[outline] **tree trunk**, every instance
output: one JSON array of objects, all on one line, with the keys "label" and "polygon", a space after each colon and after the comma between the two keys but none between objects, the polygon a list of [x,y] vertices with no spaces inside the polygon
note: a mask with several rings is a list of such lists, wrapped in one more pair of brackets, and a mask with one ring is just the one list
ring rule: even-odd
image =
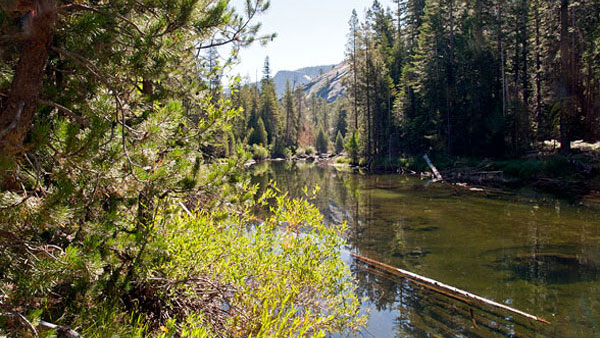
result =
[{"label": "tree trunk", "polygon": [[503,27],[502,22],[502,9],[503,4],[500,0],[496,3],[497,25],[497,44],[498,58],[500,61],[500,81],[502,104],[502,112],[503,118],[506,114],[506,99],[505,82],[505,64],[504,59],[503,36],[502,32]]},{"label": "tree trunk", "polygon": [[560,129],[561,153],[566,154],[570,153],[571,149],[570,145],[571,141],[570,128],[570,121],[573,108],[572,95],[570,59],[571,55],[569,39],[569,14],[568,10],[569,4],[569,0],[561,0],[560,13],[561,22],[560,39],[561,74],[559,82],[559,92],[562,104],[560,116]]},{"label": "tree trunk", "polygon": [[521,52],[522,62],[522,92],[523,100],[525,111],[527,115],[527,119],[529,119],[529,101],[530,97],[529,86],[529,80],[528,57],[529,53],[528,36],[529,38],[528,29],[528,20],[529,12],[527,0],[523,0],[521,6],[521,34],[522,48]]},{"label": "tree trunk", "polygon": [[2,109],[0,117],[0,153],[5,156],[12,157],[24,151],[23,142],[30,130],[37,108],[38,97],[41,89],[46,65],[48,60],[50,44],[52,43],[56,18],[56,0],[37,0],[33,3],[35,9],[28,12],[25,17],[23,27],[26,36],[19,47],[19,59],[5,105]]},{"label": "tree trunk", "polygon": [[367,157],[370,163],[372,153],[371,149],[372,145],[372,133],[371,135],[372,127],[371,109],[370,84],[371,79],[370,64],[369,45],[369,41],[367,38],[366,45],[366,87],[367,121]]},{"label": "tree trunk", "polygon": [[450,40],[450,60],[448,76],[448,82],[449,92],[447,98],[448,102],[447,113],[447,152],[449,156],[453,154],[452,141],[452,125],[451,120],[454,116],[456,89],[455,66],[455,45],[454,22],[454,0],[450,0],[449,7]]},{"label": "tree trunk", "polygon": [[358,92],[357,83],[357,71],[358,73],[357,64],[357,57],[356,50],[357,38],[356,27],[353,27],[353,64],[354,94],[354,117],[355,131],[358,131],[358,99],[357,94],[358,96],[357,90]]},{"label": "tree trunk", "polygon": [[542,118],[542,101],[541,78],[542,74],[541,57],[541,37],[540,28],[541,24],[539,4],[539,0],[536,0],[535,5],[535,28],[536,34],[535,38],[536,50],[535,54],[536,64],[536,73],[535,77],[536,85],[536,95],[535,116],[537,124],[537,132],[539,137],[541,127],[543,123]]}]

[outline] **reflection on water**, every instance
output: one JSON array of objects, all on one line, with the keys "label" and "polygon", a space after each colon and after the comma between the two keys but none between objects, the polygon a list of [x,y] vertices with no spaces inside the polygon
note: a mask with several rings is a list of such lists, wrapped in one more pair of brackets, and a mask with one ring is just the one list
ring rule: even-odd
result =
[{"label": "reflection on water", "polygon": [[311,164],[286,162],[282,163],[262,163],[255,166],[255,181],[265,185],[272,178],[282,190],[299,197],[304,186],[321,186],[321,192],[315,202],[325,215],[328,222],[348,222],[348,250],[443,282],[550,320],[554,325],[549,326],[457,302],[398,278],[369,268],[348,258],[349,265],[358,283],[360,296],[369,297],[364,306],[371,311],[369,327],[358,337],[600,337],[600,215],[597,211],[550,200],[530,200],[493,196],[474,196],[443,185],[428,185],[418,179],[396,175],[363,175],[336,168]]}]

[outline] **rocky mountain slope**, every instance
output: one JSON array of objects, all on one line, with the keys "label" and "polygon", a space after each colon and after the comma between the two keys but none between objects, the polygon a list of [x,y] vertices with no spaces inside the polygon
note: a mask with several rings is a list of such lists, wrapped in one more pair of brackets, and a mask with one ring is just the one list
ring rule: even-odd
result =
[{"label": "rocky mountain slope", "polygon": [[280,97],[284,95],[286,83],[289,80],[291,86],[302,86],[312,82],[319,78],[324,74],[332,70],[336,65],[325,65],[321,66],[308,67],[300,69],[293,71],[281,71],[277,72],[273,79],[275,84],[277,96]]},{"label": "rocky mountain slope", "polygon": [[349,75],[350,69],[349,65],[345,63],[340,63],[325,73],[304,85],[305,89],[306,97],[310,98],[313,94],[324,99],[328,102],[333,102],[346,95],[346,88],[344,84],[344,79]]}]

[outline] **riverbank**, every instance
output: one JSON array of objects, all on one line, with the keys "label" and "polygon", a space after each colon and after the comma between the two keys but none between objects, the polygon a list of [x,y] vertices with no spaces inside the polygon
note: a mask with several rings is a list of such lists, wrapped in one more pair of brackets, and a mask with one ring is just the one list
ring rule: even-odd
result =
[{"label": "riverbank", "polygon": [[[505,159],[454,158],[432,155],[431,160],[440,172],[444,182],[472,191],[486,190],[515,192],[530,191],[548,194],[575,202],[600,207],[600,153],[596,150],[581,151],[577,151],[569,156],[562,156],[556,153],[532,153],[519,158]],[[288,159],[276,158],[267,161],[303,161],[328,165],[345,166],[373,174],[390,173],[399,173],[409,175],[414,175],[427,179],[433,179],[433,175],[425,160],[421,157],[385,158],[374,159],[369,167],[361,166],[352,166],[349,158],[342,155],[324,154],[309,156],[299,156]]]},{"label": "riverbank", "polygon": [[[519,158],[505,159],[451,158],[443,156],[431,156],[433,163],[441,173],[444,181],[458,185],[466,185],[476,187],[489,187],[514,191],[529,189],[571,200],[600,205],[600,154],[595,151],[581,151],[565,157],[555,153],[533,153]],[[384,159],[375,159],[368,171],[375,173],[392,172],[398,172],[418,175],[422,177],[432,177],[431,170],[423,158],[417,157],[395,159],[391,161]]]}]

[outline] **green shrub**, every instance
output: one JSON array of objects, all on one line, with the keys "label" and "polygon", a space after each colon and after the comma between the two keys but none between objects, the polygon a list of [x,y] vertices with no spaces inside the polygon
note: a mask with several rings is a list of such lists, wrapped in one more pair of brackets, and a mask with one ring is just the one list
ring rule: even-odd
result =
[{"label": "green shrub", "polygon": [[340,164],[350,164],[352,159],[342,156],[335,158],[335,163]]},{"label": "green shrub", "polygon": [[304,150],[304,153],[308,156],[312,156],[316,154],[315,148],[311,146],[307,146]]},{"label": "green shrub", "polygon": [[284,158],[289,159],[293,157],[293,151],[288,147],[284,149],[283,154]]},{"label": "green shrub", "polygon": [[568,175],[573,172],[574,169],[572,164],[564,157],[559,156],[555,156],[546,161],[544,168],[545,172],[554,176],[559,176]]},{"label": "green shrub", "polygon": [[410,169],[413,164],[413,159],[411,158],[401,158],[398,160],[398,164],[401,168]]},{"label": "green shrub", "polygon": [[297,337],[309,332],[311,337],[320,337],[335,332],[348,333],[364,324],[364,319],[358,315],[359,302],[354,295],[355,286],[349,277],[350,271],[341,258],[341,248],[345,247],[341,236],[346,226],[326,226],[318,210],[305,199],[289,199],[282,197],[275,197],[277,207],[272,215],[259,225],[251,228],[246,226],[249,219],[234,218],[217,221],[209,215],[203,214],[192,217],[181,217],[168,224],[164,232],[170,234],[165,243],[165,249],[173,258],[158,268],[166,273],[169,280],[184,280],[190,276],[208,276],[235,291],[235,296],[228,299],[229,305],[237,315],[237,320],[225,321],[225,332],[220,331],[218,327],[209,327],[210,332],[220,332],[220,336],[285,337]]},{"label": "green shrub", "polygon": [[270,153],[268,149],[262,146],[255,144],[252,147],[252,156],[254,160],[264,160],[270,157]]},{"label": "green shrub", "polygon": [[529,179],[534,177],[538,174],[543,171],[544,167],[544,162],[539,160],[529,159],[531,160],[515,160],[500,162],[500,169],[510,176],[515,177],[521,179]]},{"label": "green shrub", "polygon": [[[32,307],[24,314],[32,324],[40,319],[49,320],[77,329],[86,337],[236,337],[296,337],[311,332],[308,336],[321,337],[334,333],[348,333],[364,325],[364,318],[359,315],[359,304],[350,272],[341,255],[345,225],[330,226],[323,223],[323,217],[307,198],[293,199],[275,195],[270,189],[255,202],[248,202],[248,207],[270,205],[273,211],[262,224],[251,227],[253,214],[232,212],[219,208],[209,213],[182,211],[175,199],[159,212],[159,222],[141,232],[149,232],[142,250],[136,252],[133,269],[121,270],[119,256],[94,241],[94,233],[80,246],[66,246],[64,250],[50,248],[45,251],[28,251],[21,248],[21,243],[3,244],[0,265],[3,277],[0,281],[4,305],[9,306],[16,303]],[[44,313],[56,311],[60,305],[49,302],[57,291],[72,298],[69,302],[69,312],[77,315],[60,319]],[[133,236],[123,235],[110,239],[115,248],[127,245]],[[9,332],[9,336],[29,336],[28,327]],[[215,301],[206,301],[205,294],[211,294]],[[103,226],[99,224],[95,231],[101,232]],[[4,327],[0,325],[0,336],[4,333]],[[0,314],[0,324],[4,323],[4,318]],[[123,224],[134,229],[134,224]],[[38,310],[39,304],[47,308]]]}]

